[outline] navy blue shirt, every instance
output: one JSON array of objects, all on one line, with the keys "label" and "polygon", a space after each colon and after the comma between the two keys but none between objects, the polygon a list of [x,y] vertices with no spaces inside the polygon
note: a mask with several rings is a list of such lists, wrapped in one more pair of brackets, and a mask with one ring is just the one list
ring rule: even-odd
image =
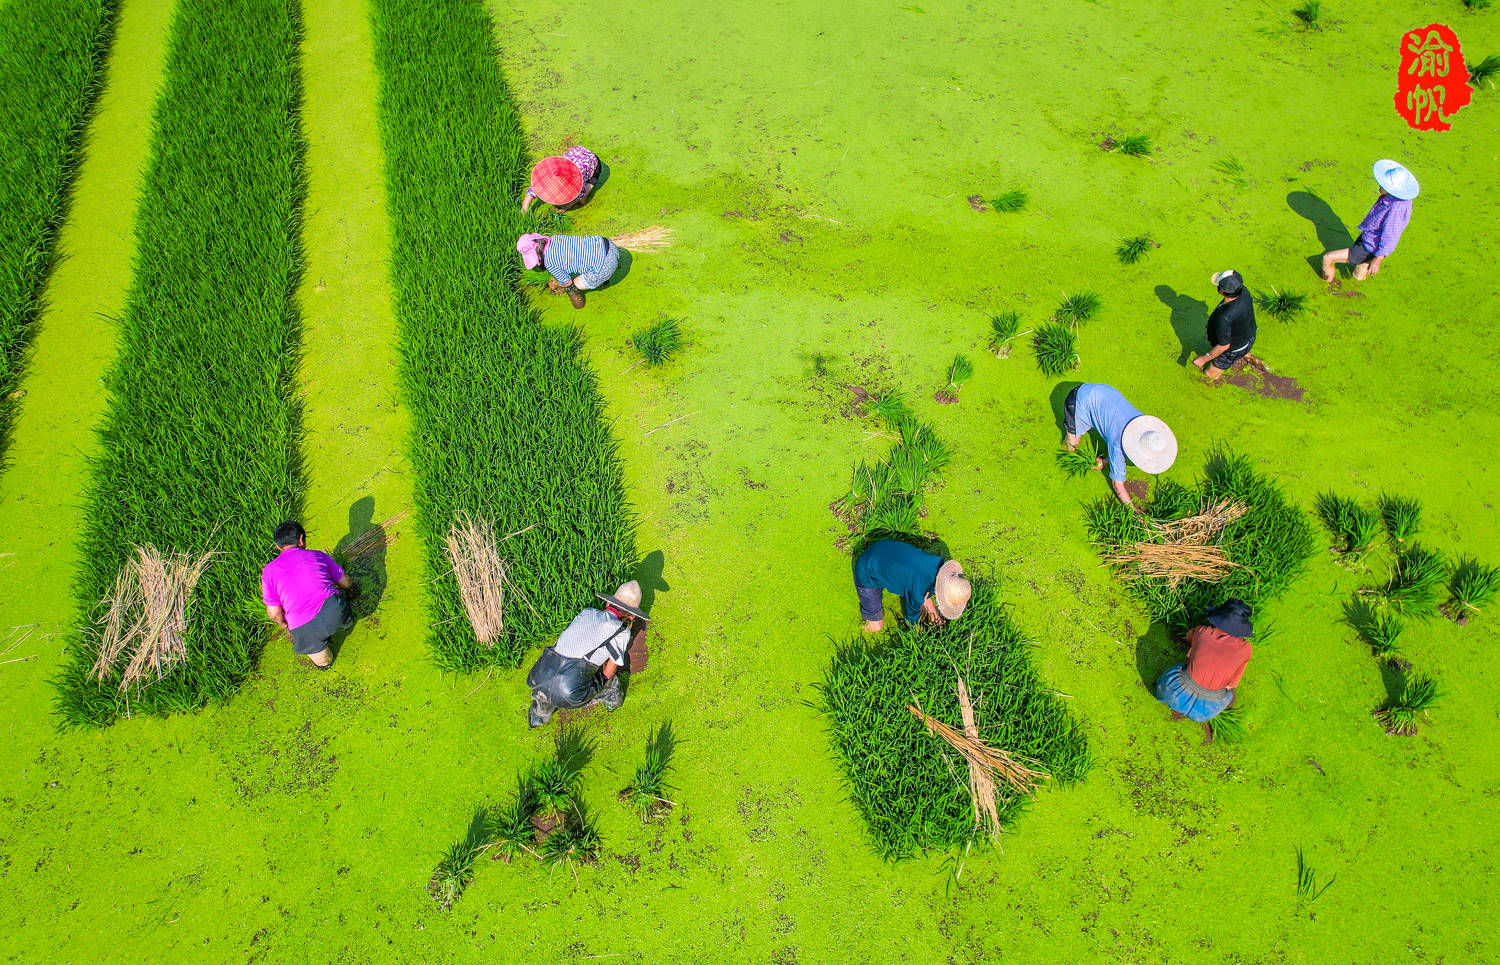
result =
[{"label": "navy blue shirt", "polygon": [[855,582],[858,587],[879,588],[902,597],[906,622],[914,626],[920,622],[922,606],[925,598],[934,592],[936,576],[943,563],[942,557],[926,553],[906,543],[895,540],[880,540],[871,544],[857,560],[854,567]]}]

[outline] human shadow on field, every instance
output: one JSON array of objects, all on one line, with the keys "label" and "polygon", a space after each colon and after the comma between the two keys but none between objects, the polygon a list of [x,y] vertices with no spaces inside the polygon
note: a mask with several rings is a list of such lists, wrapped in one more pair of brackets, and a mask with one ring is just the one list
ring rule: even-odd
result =
[{"label": "human shadow on field", "polygon": [[641,610],[649,615],[654,605],[657,592],[666,593],[672,589],[663,576],[664,568],[664,553],[660,550],[654,550],[643,558],[636,567],[634,577],[641,586]]},{"label": "human shadow on field", "polygon": [[1178,366],[1186,366],[1206,340],[1206,331],[1209,308],[1206,302],[1177,292],[1168,285],[1159,285],[1154,289],[1158,299],[1170,309],[1170,323],[1180,343],[1180,352],[1177,362]]},{"label": "human shadow on field", "polygon": [[1325,200],[1306,190],[1289,192],[1286,199],[1289,206],[1295,213],[1311,222],[1316,231],[1321,250],[1305,259],[1313,271],[1322,277],[1322,252],[1345,249],[1351,246],[1354,240],[1341,218],[1337,216]]},{"label": "human shadow on field", "polygon": [[1135,652],[1137,669],[1142,685],[1151,691],[1163,672],[1185,659],[1184,643],[1174,637],[1164,622],[1154,622],[1143,635],[1138,638]]},{"label": "human shadow on field", "polygon": [[374,521],[374,497],[366,496],[354,501],[349,510],[349,532],[340,539],[333,554],[354,582],[354,591],[350,595],[350,609],[356,620],[370,616],[378,608],[387,585],[387,534],[384,527]]},{"label": "human shadow on field", "polygon": [[1059,436],[1065,433],[1065,413],[1067,396],[1074,390],[1080,387],[1083,383],[1076,381],[1064,381],[1057,384],[1051,391],[1050,400]]}]

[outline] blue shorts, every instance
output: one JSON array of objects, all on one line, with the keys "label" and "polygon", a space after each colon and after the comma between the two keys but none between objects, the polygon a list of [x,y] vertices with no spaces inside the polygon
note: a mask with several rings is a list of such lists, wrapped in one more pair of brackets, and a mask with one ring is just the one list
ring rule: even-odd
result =
[{"label": "blue shorts", "polygon": [[867,621],[878,621],[883,620],[884,611],[883,606],[883,590],[879,588],[873,588],[863,587],[856,584],[856,588],[859,600],[861,617]]},{"label": "blue shorts", "polygon": [[1163,673],[1156,683],[1154,689],[1155,696],[1170,709],[1196,722],[1206,722],[1215,717],[1231,704],[1234,697],[1233,687],[1217,691],[1208,691],[1198,686],[1187,677],[1184,663],[1179,663]]}]

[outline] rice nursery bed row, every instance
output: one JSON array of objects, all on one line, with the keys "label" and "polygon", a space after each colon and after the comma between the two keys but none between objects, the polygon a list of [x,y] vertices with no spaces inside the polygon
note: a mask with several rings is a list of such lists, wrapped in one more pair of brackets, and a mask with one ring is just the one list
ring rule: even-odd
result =
[{"label": "rice nursery bed row", "polygon": [[1113,499],[1105,499],[1085,510],[1092,540],[1107,551],[1140,543],[1158,543],[1163,537],[1152,523],[1183,519],[1220,502],[1244,504],[1247,512],[1225,525],[1216,542],[1232,565],[1217,582],[1188,577],[1175,583],[1166,576],[1142,576],[1122,570],[1122,575],[1153,618],[1183,629],[1199,618],[1203,611],[1234,596],[1253,606],[1276,597],[1301,571],[1314,551],[1315,537],[1306,513],[1290,502],[1278,483],[1257,471],[1248,458],[1223,449],[1208,458],[1197,490],[1169,480],[1159,480],[1147,515],[1140,515]]},{"label": "rice nursery bed row", "polygon": [[[300,269],[298,238],[302,182],[297,61],[298,6],[295,0],[245,0],[227,7],[216,0],[182,0],[175,18],[137,218],[137,252],[132,283],[121,319],[116,361],[106,380],[109,397],[86,499],[77,592],[84,618],[70,639],[71,661],[58,680],[58,708],[69,724],[105,725],[124,713],[185,711],[234,692],[249,673],[267,636],[258,597],[258,571],[271,554],[270,534],[280,520],[297,515],[301,482],[298,448],[299,421],[292,390],[301,333],[293,296]],[[152,683],[121,690],[117,671],[97,682],[88,673],[99,651],[100,629],[93,617],[127,561],[143,543],[186,554],[218,551],[197,584],[189,612],[185,658]]]},{"label": "rice nursery bed row", "polygon": [[[522,290],[514,242],[522,232],[547,229],[518,210],[529,167],[522,126],[495,55],[491,23],[480,0],[463,0],[437,5],[417,0],[376,0],[371,4],[376,64],[382,79],[379,112],[393,235],[392,263],[405,395],[412,417],[417,518],[432,584],[430,641],[438,665],[452,671],[517,664],[528,646],[558,632],[596,590],[612,588],[635,564],[632,516],[627,506],[616,442],[609,432],[595,379],[579,359],[579,332],[543,326]],[[503,633],[488,645],[479,642],[469,624],[443,547],[447,533],[462,512],[489,523],[500,540],[507,582]]]},{"label": "rice nursery bed row", "polygon": [[[1069,713],[1061,697],[1044,685],[1031,658],[1030,645],[1000,604],[994,584],[979,579],[965,615],[938,628],[894,630],[877,639],[859,638],[838,650],[820,687],[833,745],[848,782],[851,795],[881,856],[894,860],[932,849],[959,848],[989,840],[976,821],[964,758],[946,742],[935,736],[907,709],[910,704],[954,728],[961,725],[956,679],[961,672],[975,706],[981,739],[1049,773],[1053,782],[1064,785],[1084,778],[1092,764],[1081,722]],[[1030,798],[1004,782],[996,788],[996,807],[1002,826],[1010,826]]]},{"label": "rice nursery bed row", "polygon": [[15,405],[11,397],[19,386],[26,354],[41,307],[42,286],[54,260],[56,236],[63,217],[67,192],[79,160],[85,127],[101,86],[116,19],[117,0],[8,0],[0,5],[0,459],[8,449]]}]

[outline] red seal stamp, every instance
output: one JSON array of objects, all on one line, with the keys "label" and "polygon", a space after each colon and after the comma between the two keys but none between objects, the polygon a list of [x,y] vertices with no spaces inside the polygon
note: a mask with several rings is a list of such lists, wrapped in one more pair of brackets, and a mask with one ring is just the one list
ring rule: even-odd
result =
[{"label": "red seal stamp", "polygon": [[1445,131],[1451,127],[1447,120],[1470,102],[1471,92],[1467,83],[1469,76],[1458,39],[1450,28],[1441,24],[1430,24],[1426,27],[1405,31],[1400,44],[1400,62],[1398,88],[1394,99],[1396,111],[1415,129]]}]

